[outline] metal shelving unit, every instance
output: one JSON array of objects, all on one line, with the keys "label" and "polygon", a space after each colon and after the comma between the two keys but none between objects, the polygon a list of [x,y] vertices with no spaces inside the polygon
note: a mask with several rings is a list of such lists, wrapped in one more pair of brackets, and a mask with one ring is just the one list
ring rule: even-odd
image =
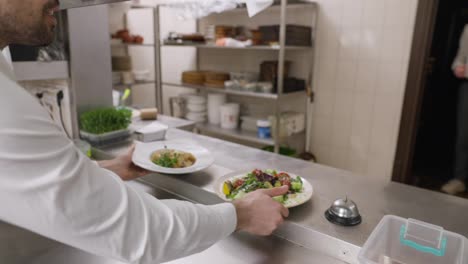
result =
[{"label": "metal shelving unit", "polygon": [[[228,47],[218,46],[207,44],[185,44],[181,43],[183,44],[164,44],[161,46],[182,47],[194,47],[202,49],[217,49],[224,50],[222,49],[229,50],[259,50],[272,51],[276,51],[280,50],[280,46],[276,45],[272,46],[262,45],[257,46],[237,47]],[[307,51],[313,49],[312,47],[304,46],[286,46],[285,49],[288,50],[300,50]]]},{"label": "metal shelving unit", "polygon": [[[305,109],[306,121],[306,130],[304,142],[306,151],[309,151],[309,144],[305,142],[310,138],[309,119],[308,114],[313,95],[312,88],[313,76],[313,64],[315,52],[314,45],[310,46],[286,46],[286,33],[287,15],[288,11],[309,9],[315,12],[312,17],[310,23],[313,28],[312,33],[312,43],[315,43],[315,39],[318,13],[318,5],[313,2],[305,2],[297,3],[297,1],[288,5],[288,0],[281,0],[280,4],[276,4],[267,10],[279,12],[278,23],[280,27],[279,41],[278,45],[272,46],[253,46],[241,48],[231,47],[221,47],[205,44],[164,43],[160,36],[160,6],[151,6],[133,5],[132,8],[150,8],[154,9],[155,53],[156,83],[156,92],[158,107],[162,107],[162,101],[163,85],[181,87],[194,89],[200,92],[205,92],[224,93],[230,95],[248,97],[260,100],[269,100],[275,116],[279,120],[281,112],[280,106],[283,101],[290,98],[303,98],[306,105]],[[278,70],[277,93],[273,94],[269,94],[229,90],[196,85],[189,85],[181,83],[173,83],[163,82],[161,72],[161,58],[160,56],[162,47],[192,47],[196,49],[197,55],[197,68],[200,69],[199,65],[200,57],[199,51],[204,50],[234,51],[239,52],[245,51],[272,52],[277,52]],[[309,60],[310,68],[306,82],[307,86],[307,91],[288,93],[283,92],[286,51],[304,52],[303,59]],[[275,152],[279,152],[280,144],[280,140],[274,140],[280,133],[280,125],[274,132],[274,137],[270,139],[259,139],[255,133],[238,130],[231,130],[223,129],[217,126],[208,124],[198,124],[197,127],[200,132],[208,132],[219,135],[259,144],[271,145],[275,145]],[[240,12],[246,12],[246,8],[242,7],[229,11],[223,12],[223,15],[236,14]],[[197,21],[197,31],[201,32],[199,20]],[[247,21],[239,21],[238,25]]]},{"label": "metal shelving unit", "polygon": [[221,88],[217,88],[209,87],[201,85],[186,84],[182,83],[167,83],[163,82],[162,84],[164,85],[195,89],[197,90],[215,93],[222,93],[232,95],[250,97],[258,98],[262,99],[277,100],[281,97],[282,98],[287,98],[301,96],[307,96],[306,91],[300,91],[289,93],[282,94],[280,95],[272,93],[248,92],[242,91],[232,90]]}]

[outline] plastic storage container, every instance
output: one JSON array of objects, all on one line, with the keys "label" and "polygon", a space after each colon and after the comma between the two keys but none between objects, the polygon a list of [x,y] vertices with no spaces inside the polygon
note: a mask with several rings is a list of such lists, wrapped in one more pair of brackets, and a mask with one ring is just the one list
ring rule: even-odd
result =
[{"label": "plastic storage container", "polygon": [[257,121],[258,133],[258,137],[263,139],[267,139],[271,137],[271,122],[268,120],[259,120]]},{"label": "plastic storage container", "polygon": [[464,264],[464,247],[465,237],[458,234],[446,231],[441,227],[412,219],[405,219],[400,217],[388,215],[384,217],[372,233],[359,253],[358,258],[359,262],[363,264],[449,264]]}]

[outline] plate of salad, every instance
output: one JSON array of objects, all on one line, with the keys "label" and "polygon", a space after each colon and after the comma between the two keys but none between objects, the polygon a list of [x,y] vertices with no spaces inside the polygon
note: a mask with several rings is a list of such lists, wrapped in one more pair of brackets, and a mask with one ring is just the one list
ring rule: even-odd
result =
[{"label": "plate of salad", "polygon": [[199,171],[211,166],[214,162],[214,158],[208,150],[190,141],[161,141],[146,143],[137,142],[135,150],[132,159],[133,163],[141,167],[150,171],[167,174],[187,174]]},{"label": "plate of salad", "polygon": [[298,206],[310,200],[313,194],[313,187],[306,179],[291,173],[269,169],[265,170],[255,169],[246,173],[241,173],[237,172],[226,175],[218,179],[215,185],[215,191],[221,198],[227,201],[231,201],[242,198],[244,196],[248,193],[260,189],[268,189],[278,187],[285,185],[289,186],[289,190],[287,194],[275,197],[272,198],[281,203],[288,208]]}]

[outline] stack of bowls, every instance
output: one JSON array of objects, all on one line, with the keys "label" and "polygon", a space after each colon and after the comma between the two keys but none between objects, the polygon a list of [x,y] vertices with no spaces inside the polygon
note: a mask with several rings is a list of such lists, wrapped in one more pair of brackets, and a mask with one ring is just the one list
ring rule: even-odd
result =
[{"label": "stack of bowls", "polygon": [[196,122],[205,122],[207,117],[207,101],[205,97],[204,96],[196,95],[186,95],[185,97],[184,95],[186,102],[186,119]]},{"label": "stack of bowls", "polygon": [[208,121],[210,124],[219,125],[221,121],[220,110],[221,106],[225,104],[227,99],[226,94],[208,94]]}]

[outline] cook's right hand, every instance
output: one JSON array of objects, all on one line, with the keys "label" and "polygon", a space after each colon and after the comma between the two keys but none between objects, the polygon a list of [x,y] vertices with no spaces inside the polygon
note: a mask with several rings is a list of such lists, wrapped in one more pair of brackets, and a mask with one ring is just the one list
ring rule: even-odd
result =
[{"label": "cook's right hand", "polygon": [[456,77],[461,79],[466,78],[466,66],[464,65],[460,65],[455,68],[454,73]]},{"label": "cook's right hand", "polygon": [[237,230],[240,230],[248,232],[252,234],[264,236],[270,235],[275,230],[284,222],[284,218],[288,217],[289,213],[288,209],[278,202],[272,199],[273,197],[285,194],[288,192],[288,185],[276,188],[268,189],[260,189],[250,193],[241,199],[234,201],[233,203],[236,209],[237,215]]}]

